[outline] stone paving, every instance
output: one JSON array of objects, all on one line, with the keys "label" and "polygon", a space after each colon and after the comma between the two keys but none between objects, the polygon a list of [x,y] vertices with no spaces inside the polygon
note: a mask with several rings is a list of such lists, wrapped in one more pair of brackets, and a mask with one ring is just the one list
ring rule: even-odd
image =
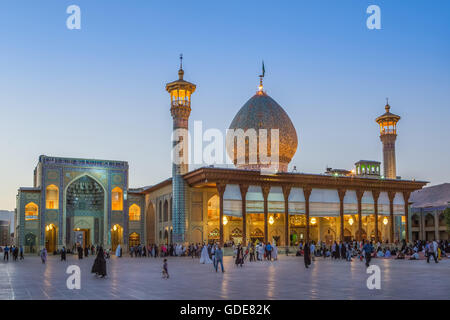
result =
[{"label": "stone paving", "polygon": [[[381,290],[369,290],[365,284],[368,277],[364,263],[359,261],[348,262],[317,258],[309,269],[305,269],[302,257],[280,256],[277,262],[246,262],[243,268],[236,267],[233,263],[232,257],[225,257],[225,273],[216,273],[211,265],[200,265],[199,260],[186,257],[170,257],[168,260],[170,279],[166,280],[161,279],[162,258],[147,258],[113,257],[107,261],[108,278],[98,279],[89,272],[94,260],[92,256],[79,261],[75,256],[68,255],[68,262],[61,262],[57,256],[50,256],[46,265],[42,264],[38,256],[26,256],[24,261],[6,262],[0,261],[0,299],[79,299],[83,300],[90,299],[235,299],[239,300],[250,299],[450,299],[450,259],[446,259],[437,264],[419,261],[373,259],[372,262],[381,268]],[[72,264],[78,265],[81,270],[81,290],[68,290],[66,284],[67,277],[66,268]]]}]

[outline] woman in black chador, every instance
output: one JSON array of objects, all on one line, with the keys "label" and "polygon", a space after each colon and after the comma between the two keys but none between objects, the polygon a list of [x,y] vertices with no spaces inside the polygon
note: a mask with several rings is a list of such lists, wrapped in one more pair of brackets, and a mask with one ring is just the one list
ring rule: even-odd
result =
[{"label": "woman in black chador", "polygon": [[306,242],[304,246],[304,259],[305,267],[308,268],[311,263],[311,256],[310,247],[308,242]]},{"label": "woman in black chador", "polygon": [[239,265],[241,268],[244,262],[244,258],[243,249],[241,245],[242,244],[239,244],[237,250],[236,254],[236,258],[235,263],[237,267]]},{"label": "woman in black chador", "polygon": [[107,273],[106,270],[106,261],[104,257],[104,252],[102,247],[100,247],[98,251],[98,253],[91,271],[91,273],[94,273],[98,276],[105,277]]}]

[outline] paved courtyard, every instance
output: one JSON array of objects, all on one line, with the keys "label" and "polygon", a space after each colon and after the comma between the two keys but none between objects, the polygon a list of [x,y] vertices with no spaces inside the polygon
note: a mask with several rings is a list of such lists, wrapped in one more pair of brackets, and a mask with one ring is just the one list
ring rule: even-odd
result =
[{"label": "paved courtyard", "polygon": [[[438,264],[420,261],[372,259],[381,269],[381,290],[369,290],[366,285],[366,281],[369,276],[363,262],[358,261],[348,262],[317,258],[309,270],[304,268],[303,258],[281,256],[277,262],[260,262],[246,263],[242,269],[235,267],[231,257],[225,257],[225,273],[216,273],[211,265],[201,265],[197,259],[172,257],[168,259],[170,276],[169,280],[161,280],[162,259],[146,258],[113,257],[107,262],[108,278],[98,279],[89,272],[95,257],[90,257],[80,260],[70,255],[67,262],[60,262],[57,256],[50,256],[46,264],[42,265],[38,256],[26,256],[24,261],[7,262],[0,261],[0,299],[177,299],[354,299],[450,299],[450,259],[443,260]],[[81,290],[69,290],[66,286],[66,267],[72,264],[78,265],[81,270]]]}]

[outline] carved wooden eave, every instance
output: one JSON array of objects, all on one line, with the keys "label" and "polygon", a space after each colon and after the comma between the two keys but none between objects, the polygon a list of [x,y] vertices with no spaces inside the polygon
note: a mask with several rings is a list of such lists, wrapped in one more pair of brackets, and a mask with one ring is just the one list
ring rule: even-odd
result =
[{"label": "carved wooden eave", "polygon": [[326,175],[314,174],[292,173],[280,173],[272,175],[268,175],[262,174],[258,171],[217,168],[201,168],[188,173],[183,176],[189,186],[194,187],[212,186],[217,183],[226,184],[232,184],[263,185],[278,186],[303,187],[327,189],[358,190],[397,192],[412,192],[423,188],[429,182],[423,181],[402,180],[367,178],[354,176],[337,177]]}]

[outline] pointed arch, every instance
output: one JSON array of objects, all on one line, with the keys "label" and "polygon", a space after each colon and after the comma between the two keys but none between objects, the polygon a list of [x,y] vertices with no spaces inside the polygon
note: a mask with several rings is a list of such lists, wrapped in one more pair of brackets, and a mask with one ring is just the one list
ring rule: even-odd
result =
[{"label": "pointed arch", "polygon": [[48,185],[46,189],[46,209],[59,209],[59,189],[56,185],[52,184],[50,185]]},{"label": "pointed arch", "polygon": [[122,211],[123,209],[123,191],[120,187],[116,187],[111,190],[111,200],[112,210],[115,211]]},{"label": "pointed arch", "polygon": [[38,220],[39,216],[39,208],[37,204],[33,202],[29,202],[25,207],[25,220]]},{"label": "pointed arch", "polygon": [[136,204],[132,204],[129,208],[129,220],[132,221],[140,221],[141,219],[141,207]]}]

